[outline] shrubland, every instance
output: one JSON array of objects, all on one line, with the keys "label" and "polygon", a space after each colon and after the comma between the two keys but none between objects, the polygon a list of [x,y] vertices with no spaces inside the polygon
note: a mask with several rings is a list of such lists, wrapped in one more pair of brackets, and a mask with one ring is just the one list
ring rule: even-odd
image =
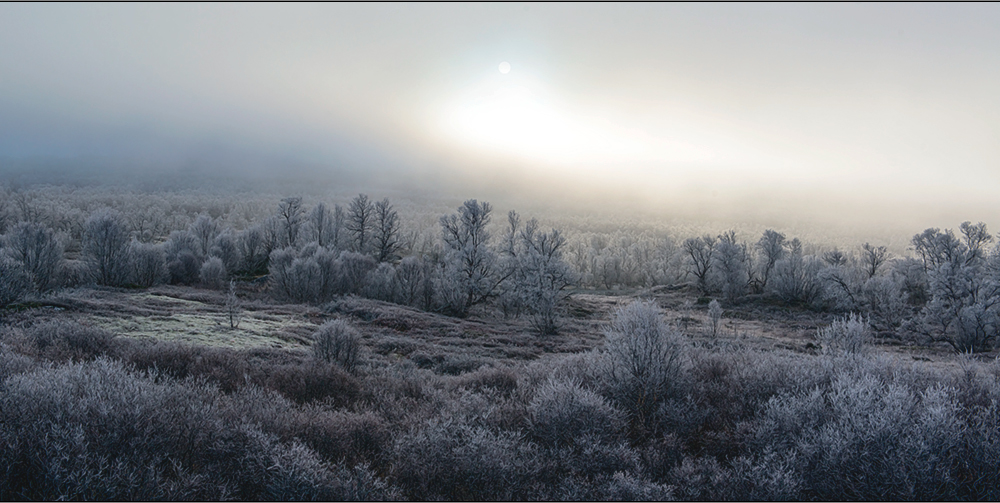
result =
[{"label": "shrubland", "polygon": [[[374,200],[363,194],[333,203],[286,196],[218,200],[194,195],[109,193],[46,188],[3,192],[0,220],[0,499],[696,499],[996,499],[1000,480],[1000,368],[992,357],[1000,324],[1000,253],[984,223],[915,234],[909,254],[870,242],[842,248],[814,247],[772,228],[752,237],[740,232],[666,234],[547,228],[512,211],[498,220],[490,203],[472,200],[433,218],[398,210],[389,199]],[[126,298],[151,288],[175,288],[218,308],[220,330],[237,331],[265,306],[303,304],[314,328],[301,345],[242,348],[205,346],[143,338],[88,322],[77,291],[97,291]],[[725,331],[740,319],[780,325],[784,312],[804,319],[803,344],[762,346],[755,336]],[[932,348],[947,357],[933,362],[904,353],[914,347]],[[584,338],[579,319],[599,328]]]}]

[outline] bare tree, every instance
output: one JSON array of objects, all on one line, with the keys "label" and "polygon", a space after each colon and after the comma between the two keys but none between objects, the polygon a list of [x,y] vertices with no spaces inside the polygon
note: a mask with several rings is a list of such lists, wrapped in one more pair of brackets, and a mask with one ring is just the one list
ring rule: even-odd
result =
[{"label": "bare tree", "polygon": [[715,238],[709,235],[685,240],[683,247],[690,260],[692,271],[698,282],[698,287],[703,296],[709,292],[708,279],[712,264],[712,259],[714,252]]},{"label": "bare tree", "polygon": [[57,274],[63,259],[63,247],[55,237],[52,230],[39,224],[27,222],[21,222],[14,226],[4,238],[5,248],[4,252],[12,258],[20,262],[31,279],[36,292],[48,292],[57,286],[58,280]]},{"label": "bare tree", "polygon": [[302,205],[302,199],[299,197],[289,197],[281,200],[279,204],[278,213],[283,228],[282,239],[284,242],[285,246],[295,246],[297,242],[300,229],[304,219],[305,211]]},{"label": "bare tree", "polygon": [[105,209],[96,212],[86,221],[83,248],[83,254],[91,266],[95,281],[100,285],[113,286],[121,286],[127,281],[129,272],[127,263],[128,249],[130,238],[126,223],[119,213],[114,211]]},{"label": "bare tree", "polygon": [[539,232],[537,220],[531,218],[521,232],[522,252],[518,254],[516,263],[519,270],[516,283],[534,328],[544,335],[556,333],[558,329],[557,306],[566,296],[565,289],[576,281],[576,276],[562,257],[566,241],[558,230],[553,229],[550,233]]},{"label": "bare tree", "polygon": [[139,287],[148,287],[161,282],[167,274],[166,255],[162,245],[141,242],[133,239],[129,245],[129,261],[131,269],[129,282]]},{"label": "bare tree", "polygon": [[330,246],[337,250],[344,249],[346,217],[343,208],[339,205],[334,206],[331,234]]},{"label": "bare tree", "polygon": [[874,277],[877,273],[879,268],[891,257],[885,246],[873,246],[866,242],[862,246],[862,251],[861,258],[865,273],[870,278]]},{"label": "bare tree", "polygon": [[723,295],[730,303],[742,298],[746,293],[749,282],[750,259],[746,244],[737,242],[735,231],[731,230],[719,236],[719,240],[716,244],[713,258],[718,275],[721,281]]},{"label": "bare tree", "polygon": [[445,259],[444,306],[446,312],[461,317],[467,316],[470,308],[494,296],[505,276],[498,274],[496,256],[489,247],[490,234],[487,228],[491,215],[492,208],[488,202],[479,203],[475,200],[468,200],[459,208],[458,213],[441,217],[440,222],[446,247]]},{"label": "bare tree", "polygon": [[352,250],[358,253],[366,253],[370,247],[371,231],[374,223],[373,220],[374,206],[366,194],[358,194],[351,202],[348,208],[345,226],[347,230],[351,233],[352,241]]},{"label": "bare tree", "polygon": [[212,244],[218,232],[218,226],[211,216],[202,214],[198,216],[194,222],[189,226],[188,231],[196,240],[197,246],[195,250],[199,258],[203,260],[209,256]]},{"label": "bare tree", "polygon": [[399,238],[400,228],[400,224],[398,214],[393,208],[388,199],[386,198],[374,204],[374,223],[373,227],[374,235],[374,243],[378,262],[385,262],[393,259],[400,246]]},{"label": "bare tree", "polygon": [[424,287],[426,279],[424,265],[418,257],[413,256],[409,256],[402,259],[397,268],[395,277],[400,298],[399,299],[401,303],[412,306],[417,305]]},{"label": "bare tree", "polygon": [[967,255],[967,261],[979,260],[985,257],[985,253],[984,246],[988,243],[993,241],[993,237],[987,230],[986,223],[980,222],[974,225],[967,221],[960,224],[960,229],[963,235],[966,246],[968,250]]},{"label": "bare tree", "polygon": [[241,233],[237,242],[240,254],[242,258],[242,271],[247,274],[256,275],[261,274],[267,271],[269,254],[271,250],[268,249],[265,237],[265,231],[259,225],[248,228]]},{"label": "bare tree", "polygon": [[839,266],[843,266],[847,265],[848,261],[848,257],[843,253],[836,248],[823,254],[823,260],[828,264],[835,267]]},{"label": "bare tree", "polygon": [[770,276],[777,261],[785,257],[785,235],[770,229],[766,229],[756,246],[762,255],[762,259],[760,262],[762,269],[760,279],[760,291],[764,291],[767,287]]},{"label": "bare tree", "polygon": [[312,233],[311,239],[316,242],[321,246],[327,246],[330,242],[332,235],[333,216],[330,210],[323,202],[317,204],[309,214],[308,222],[310,223],[309,229]]}]

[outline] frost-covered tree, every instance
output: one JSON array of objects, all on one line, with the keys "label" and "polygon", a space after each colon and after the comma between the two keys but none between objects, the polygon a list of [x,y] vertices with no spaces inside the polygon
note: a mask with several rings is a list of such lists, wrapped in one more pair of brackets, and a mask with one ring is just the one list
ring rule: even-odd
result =
[{"label": "frost-covered tree", "polygon": [[4,253],[21,264],[31,280],[36,292],[48,292],[58,286],[58,273],[63,260],[63,247],[51,229],[39,224],[27,222],[21,222],[11,228],[3,239]]},{"label": "frost-covered tree", "polygon": [[989,350],[1000,331],[1000,252],[996,249],[987,257],[982,247],[993,239],[983,223],[972,225],[967,222],[962,224],[963,240],[958,240],[950,230],[927,229],[913,238],[914,247],[923,260],[927,274],[930,299],[921,311],[921,325],[924,333],[933,339],[947,342],[958,352],[977,352]]},{"label": "frost-covered tree", "polygon": [[271,252],[268,241],[265,236],[265,231],[259,224],[248,228],[241,232],[237,241],[239,253],[242,259],[242,266],[238,269],[246,274],[255,275],[267,273],[268,261]]},{"label": "frost-covered tree", "polygon": [[334,205],[331,233],[331,240],[330,244],[333,249],[341,250],[346,248],[345,242],[346,240],[346,215],[344,209],[339,205]]},{"label": "frost-covered tree", "polygon": [[212,245],[219,231],[218,225],[211,216],[202,214],[198,216],[192,224],[188,228],[188,232],[194,239],[196,246],[194,250],[198,256],[203,260],[209,256]]},{"label": "frost-covered tree", "polygon": [[786,257],[779,260],[775,263],[771,284],[769,291],[785,302],[807,304],[811,304],[819,298],[822,291],[822,286],[819,280],[818,274],[821,267],[821,261],[815,257],[804,255],[800,241],[796,238],[790,242],[789,251]]},{"label": "frost-covered tree", "polygon": [[332,212],[325,204],[321,202],[316,205],[310,213],[308,219],[310,235],[310,240],[315,241],[321,246],[327,246],[334,245],[332,241],[334,238],[334,220]]},{"label": "frost-covered tree", "polygon": [[718,276],[725,299],[730,302],[734,302],[746,295],[750,280],[749,273],[751,269],[751,261],[746,244],[738,242],[735,235],[735,231],[729,231],[720,235],[713,254],[714,268]]},{"label": "frost-covered tree", "polygon": [[229,274],[234,274],[241,268],[243,261],[240,251],[237,234],[230,228],[225,228],[227,229],[220,233],[214,238],[210,251],[210,256],[214,256],[220,258]]},{"label": "frost-covered tree", "polygon": [[130,239],[128,228],[121,214],[112,210],[105,209],[97,211],[86,220],[83,244],[83,255],[90,266],[94,280],[98,285],[115,286],[122,286],[127,282],[129,273],[128,259],[128,246]]},{"label": "frost-covered tree", "polygon": [[544,334],[555,334],[558,329],[557,306],[566,296],[565,289],[576,281],[576,276],[562,257],[566,241],[559,231],[554,229],[550,233],[539,232],[537,220],[531,218],[520,233],[521,251],[516,258],[517,279],[514,283],[523,300],[523,304],[535,329]]},{"label": "frost-covered tree", "polygon": [[866,242],[862,246],[861,259],[864,270],[868,278],[872,278],[877,274],[880,267],[890,258],[890,254],[885,246],[875,246]]},{"label": "frost-covered tree", "polygon": [[396,273],[395,277],[397,286],[397,291],[399,296],[398,302],[406,305],[415,306],[419,304],[421,298],[421,294],[425,288],[426,276],[425,265],[418,256],[409,256],[402,259],[396,268]]},{"label": "frost-covered tree", "polygon": [[490,248],[490,233],[487,228],[491,218],[492,206],[486,202],[480,203],[475,200],[468,200],[458,209],[458,213],[441,217],[440,222],[445,249],[441,286],[442,306],[444,311],[454,316],[463,317],[467,316],[471,307],[495,296],[499,287],[506,277],[498,268],[497,254]]},{"label": "frost-covered tree", "polygon": [[697,284],[701,293],[705,295],[709,293],[709,276],[713,262],[712,258],[715,250],[715,246],[716,238],[709,235],[685,240],[683,247],[689,259],[690,272],[697,278]]},{"label": "frost-covered tree", "polygon": [[281,243],[285,246],[296,246],[298,242],[299,234],[302,225],[305,219],[305,211],[300,197],[289,197],[281,200],[278,207],[278,215],[282,230],[281,235]]},{"label": "frost-covered tree", "polygon": [[226,268],[222,260],[218,257],[213,256],[207,259],[202,265],[200,269],[199,279],[204,287],[217,290],[221,290],[228,280]]},{"label": "frost-covered tree", "polygon": [[786,252],[785,245],[786,238],[784,234],[778,232],[768,228],[757,243],[756,247],[760,254],[760,283],[759,290],[763,291],[767,289],[769,280],[772,272],[777,262],[785,257]]},{"label": "frost-covered tree", "polygon": [[142,242],[134,240],[129,243],[129,260],[130,268],[129,283],[141,287],[150,287],[163,281],[167,276],[166,256],[163,245]]},{"label": "frost-covered tree", "polygon": [[718,335],[718,331],[719,325],[723,311],[719,301],[714,299],[708,304],[708,313],[712,328],[712,336],[715,337]]},{"label": "frost-covered tree", "polygon": [[851,313],[846,317],[835,320],[830,326],[818,330],[817,339],[820,343],[824,353],[831,354],[843,353],[852,354],[862,353],[868,350],[873,340],[870,326],[867,320],[855,313]]},{"label": "frost-covered tree", "polygon": [[345,226],[350,235],[351,241],[351,245],[350,249],[355,252],[364,254],[368,252],[371,246],[371,236],[374,223],[374,214],[375,210],[374,205],[365,194],[359,194],[350,203],[348,207]]},{"label": "frost-covered tree", "polygon": [[842,252],[836,248],[832,250],[828,251],[823,254],[823,259],[828,265],[836,267],[837,266],[843,266],[848,264],[849,258]]},{"label": "frost-covered tree", "polygon": [[207,257],[203,255],[200,240],[189,230],[172,231],[164,246],[165,253],[171,284],[182,284],[189,285],[194,284],[199,280],[200,268]]},{"label": "frost-covered tree", "polygon": [[373,214],[373,240],[376,259],[380,262],[385,262],[393,259],[400,248],[400,223],[398,213],[392,206],[387,198],[374,204]]}]

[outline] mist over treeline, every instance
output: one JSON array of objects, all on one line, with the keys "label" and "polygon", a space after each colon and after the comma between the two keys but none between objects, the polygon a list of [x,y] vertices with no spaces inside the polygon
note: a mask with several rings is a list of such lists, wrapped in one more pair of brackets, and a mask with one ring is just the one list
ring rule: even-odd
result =
[{"label": "mist over treeline", "polygon": [[25,191],[56,187],[143,194],[196,192],[223,198],[236,194],[277,200],[292,196],[304,196],[307,200],[346,199],[363,192],[441,209],[453,208],[469,197],[490,201],[504,210],[516,208],[554,225],[603,232],[625,227],[655,230],[673,229],[716,232],[733,227],[754,234],[771,227],[798,236],[815,245],[850,247],[868,241],[883,243],[895,253],[905,254],[913,233],[928,227],[950,227],[957,221],[995,221],[995,209],[974,204],[939,206],[933,202],[907,204],[867,197],[848,198],[805,190],[798,194],[763,188],[740,191],[706,185],[654,196],[623,184],[598,186],[569,178],[565,180],[513,168],[465,173],[442,169],[415,170],[411,167],[399,168],[392,164],[361,161],[335,164],[246,155],[220,149],[190,155],[186,160],[126,160],[109,157],[71,158],[24,158],[0,160],[0,187]]}]

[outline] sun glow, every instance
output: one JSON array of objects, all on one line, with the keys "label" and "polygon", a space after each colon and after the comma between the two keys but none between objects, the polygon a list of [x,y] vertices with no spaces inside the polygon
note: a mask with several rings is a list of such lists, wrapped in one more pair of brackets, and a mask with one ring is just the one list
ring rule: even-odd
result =
[{"label": "sun glow", "polygon": [[509,73],[485,80],[439,110],[438,128],[450,142],[464,148],[553,165],[591,166],[637,162],[675,161],[696,162],[710,159],[712,155],[704,150],[685,143],[654,136],[639,128],[623,126],[581,106],[572,106],[557,99],[538,81]]}]

